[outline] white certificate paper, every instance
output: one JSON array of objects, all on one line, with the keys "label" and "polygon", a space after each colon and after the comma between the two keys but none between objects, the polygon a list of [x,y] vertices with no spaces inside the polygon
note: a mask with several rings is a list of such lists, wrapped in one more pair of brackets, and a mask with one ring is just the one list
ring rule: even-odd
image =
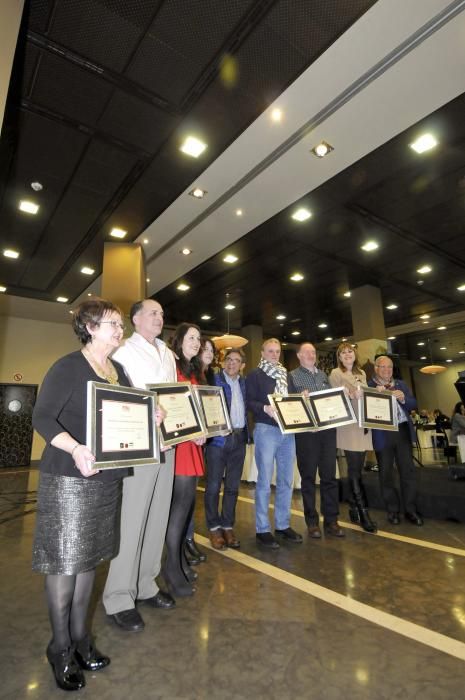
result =
[{"label": "white certificate paper", "polygon": [[365,420],[370,421],[375,420],[388,422],[392,421],[392,417],[390,409],[391,407],[391,399],[381,398],[383,397],[366,396],[365,401],[366,410]]},{"label": "white certificate paper", "polygon": [[315,397],[313,400],[313,404],[318,416],[319,422],[323,423],[325,422],[339,420],[347,418],[347,410],[341,395],[332,395],[334,396],[320,397]]},{"label": "white certificate paper", "polygon": [[197,426],[197,420],[193,410],[189,399],[185,393],[163,393],[159,398],[159,402],[161,406],[166,412],[166,416],[163,422],[164,428],[168,434],[176,434],[181,430]]},{"label": "white certificate paper", "polygon": [[146,405],[120,401],[102,400],[101,406],[102,422],[102,452],[123,452],[127,450],[148,450],[150,446],[149,437],[149,431],[148,410]]},{"label": "white certificate paper", "polygon": [[217,394],[202,394],[201,399],[207,427],[220,426],[225,425],[225,419],[221,397]]},{"label": "white certificate paper", "polygon": [[277,401],[276,406],[281,414],[286,426],[307,424],[311,421],[307,414],[301,401]]}]

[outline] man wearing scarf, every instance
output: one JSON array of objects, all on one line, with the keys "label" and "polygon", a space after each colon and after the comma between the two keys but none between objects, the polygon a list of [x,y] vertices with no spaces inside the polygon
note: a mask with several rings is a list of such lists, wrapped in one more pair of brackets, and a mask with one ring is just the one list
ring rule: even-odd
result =
[{"label": "man wearing scarf", "polygon": [[246,378],[247,407],[252,412],[255,423],[254,435],[255,457],[258,473],[255,495],[256,523],[256,536],[258,544],[275,550],[280,546],[272,532],[268,513],[272,478],[276,461],[275,528],[275,535],[289,542],[302,543],[302,536],[294,531],[289,525],[292,494],[295,453],[295,442],[293,434],[283,435],[276,422],[273,409],[269,403],[268,396],[275,393],[287,396],[288,392],[287,381],[287,369],[279,362],[281,347],[280,342],[273,338],[263,342],[260,364]]},{"label": "man wearing scarf", "polygon": [[423,526],[423,520],[416,510],[416,489],[415,468],[412,455],[412,444],[415,440],[415,435],[410,413],[417,405],[415,399],[404,382],[393,378],[393,364],[391,359],[386,355],[376,357],[375,364],[375,374],[368,384],[379,389],[392,391],[397,398],[398,431],[386,431],[373,429],[372,433],[373,445],[377,458],[379,470],[379,477],[381,493],[386,506],[388,521],[392,524],[396,525],[400,523],[400,505],[399,496],[394,483],[394,462],[396,463],[399,473],[401,495],[406,519],[417,526]]}]

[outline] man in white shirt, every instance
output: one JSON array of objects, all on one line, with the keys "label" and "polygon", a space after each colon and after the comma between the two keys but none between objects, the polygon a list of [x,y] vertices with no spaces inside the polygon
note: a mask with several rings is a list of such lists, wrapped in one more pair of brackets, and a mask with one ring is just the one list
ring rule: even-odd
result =
[{"label": "man in white shirt", "polygon": [[[121,516],[121,533],[119,554],[111,563],[103,595],[103,602],[107,613],[122,630],[129,631],[140,631],[146,626],[136,607],[136,602],[142,602],[154,608],[170,609],[176,605],[169,593],[160,590],[155,580],[159,573],[172,493],[174,466],[174,450],[168,450],[162,453],[162,463],[158,465],[136,466],[133,475],[124,478]],[[113,356],[122,364],[134,387],[145,388],[148,383],[176,383],[176,368],[174,355],[164,342],[158,338],[163,328],[163,309],[159,303],[151,299],[135,302],[130,311],[130,319],[136,331]]]}]

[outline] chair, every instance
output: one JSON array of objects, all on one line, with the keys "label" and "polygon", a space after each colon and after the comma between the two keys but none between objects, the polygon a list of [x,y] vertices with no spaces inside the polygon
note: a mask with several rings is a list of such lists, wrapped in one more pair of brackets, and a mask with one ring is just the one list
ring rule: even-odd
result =
[{"label": "chair", "polygon": [[443,435],[444,441],[444,455],[447,459],[448,466],[450,463],[450,459],[453,459],[453,463],[457,463],[457,443],[451,442],[451,431],[446,428]]}]

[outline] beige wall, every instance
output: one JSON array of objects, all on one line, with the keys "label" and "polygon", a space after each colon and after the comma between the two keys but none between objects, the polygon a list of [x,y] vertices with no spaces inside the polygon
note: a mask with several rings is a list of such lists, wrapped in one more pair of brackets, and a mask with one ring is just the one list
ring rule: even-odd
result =
[{"label": "beige wall", "polygon": [[424,375],[417,369],[413,369],[413,375],[415,386],[415,392],[419,409],[433,410],[437,407],[449,416],[454,406],[460,399],[454,384],[457,380],[459,371],[465,370],[465,363],[457,362],[448,366],[446,371],[441,374],[435,375]]},{"label": "beige wall", "polygon": [[[71,328],[70,324],[56,323],[1,316],[0,321],[0,382],[5,383],[14,382],[15,373],[23,374],[22,383],[29,384],[40,384],[47,370],[56,359],[79,348],[79,343]],[[33,442],[32,459],[39,459],[44,445],[43,440],[35,433]]]}]

